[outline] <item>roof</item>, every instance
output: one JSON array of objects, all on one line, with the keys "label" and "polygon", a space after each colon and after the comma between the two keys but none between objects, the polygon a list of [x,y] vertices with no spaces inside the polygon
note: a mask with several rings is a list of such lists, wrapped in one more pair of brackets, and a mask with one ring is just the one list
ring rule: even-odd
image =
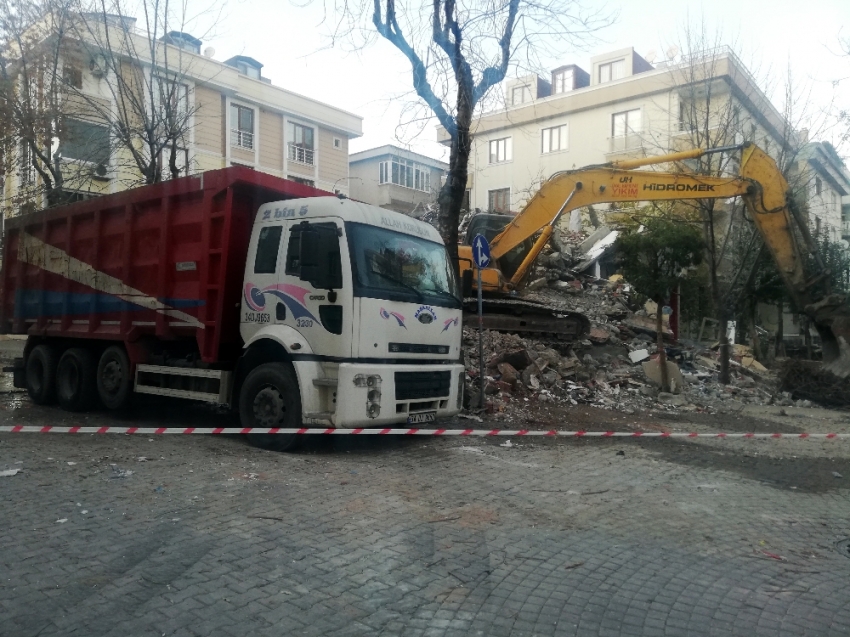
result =
[{"label": "roof", "polygon": [[832,145],[827,142],[810,142],[803,147],[799,154],[800,158],[805,160],[818,174],[825,179],[838,194],[842,196],[850,195],[850,175],[843,161],[837,153]]},{"label": "roof", "polygon": [[241,62],[255,67],[256,68],[261,69],[264,65],[255,59],[251,57],[242,55],[236,55],[224,61],[224,64],[231,66],[234,66],[236,63]]},{"label": "roof", "polygon": [[396,156],[430,166],[439,169],[447,171],[449,167],[448,163],[393,145],[386,145],[351,154],[349,158],[349,164],[392,156]]}]

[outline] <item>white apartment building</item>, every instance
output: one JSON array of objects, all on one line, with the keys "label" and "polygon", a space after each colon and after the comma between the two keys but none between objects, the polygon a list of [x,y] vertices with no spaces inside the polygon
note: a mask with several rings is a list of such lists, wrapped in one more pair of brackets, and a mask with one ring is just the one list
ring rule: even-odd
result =
[{"label": "white apartment building", "polygon": [[[700,100],[700,91],[710,85],[713,103],[721,110],[735,108],[737,128],[743,131],[734,142],[752,141],[771,153],[781,147],[784,125],[781,113],[774,107],[733,52],[724,48],[693,57],[691,63],[667,62],[653,66],[629,47],[591,58],[588,72],[575,64],[560,66],[546,79],[531,75],[508,81],[505,86],[506,108],[481,115],[473,126],[473,143],[469,166],[468,191],[470,207],[498,211],[520,211],[542,182],[557,172],[628,157],[650,156],[692,147],[688,121],[689,100]],[[843,186],[837,185],[839,180],[816,175],[827,163],[817,161],[806,164],[812,172],[811,187],[819,184],[818,201],[840,201]],[[841,218],[832,213],[815,214],[841,233]],[[438,140],[445,143],[449,140],[444,129],[438,127]]]}]

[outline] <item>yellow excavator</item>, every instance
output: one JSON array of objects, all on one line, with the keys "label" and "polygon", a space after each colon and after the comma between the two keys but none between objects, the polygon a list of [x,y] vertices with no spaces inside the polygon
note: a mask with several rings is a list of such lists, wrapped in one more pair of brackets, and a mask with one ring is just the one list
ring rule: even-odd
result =
[{"label": "yellow excavator", "polygon": [[[485,328],[505,331],[545,333],[569,339],[581,338],[590,327],[585,316],[575,313],[565,312],[516,297],[515,292],[521,289],[536,259],[550,238],[560,217],[575,209],[594,204],[689,199],[723,199],[741,197],[776,264],[795,306],[810,317],[822,338],[824,360],[831,370],[842,376],[850,375],[850,307],[843,296],[832,294],[822,298],[813,298],[812,287],[826,276],[826,272],[807,273],[807,259],[812,243],[806,222],[793,204],[786,181],[773,159],[753,143],[737,146],[692,150],[654,157],[620,161],[557,173],[544,183],[522,211],[514,217],[483,215],[484,223],[467,230],[468,244],[477,233],[494,235],[490,241],[491,265],[481,270],[482,293],[485,298]],[[679,162],[719,152],[741,152],[739,176],[730,177],[707,176],[686,172],[667,172],[637,169],[647,166]],[[459,250],[459,269],[467,293],[479,274],[473,263],[471,245],[460,245]]]}]

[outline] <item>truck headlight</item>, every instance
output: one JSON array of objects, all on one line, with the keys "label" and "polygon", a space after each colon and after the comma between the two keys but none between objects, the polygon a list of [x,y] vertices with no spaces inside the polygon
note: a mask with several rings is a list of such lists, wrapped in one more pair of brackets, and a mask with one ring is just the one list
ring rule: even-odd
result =
[{"label": "truck headlight", "polygon": [[366,407],[366,413],[369,418],[377,418],[380,414],[381,388],[382,379],[380,375],[376,375],[356,374],[353,380],[356,387],[361,387],[368,388]]}]

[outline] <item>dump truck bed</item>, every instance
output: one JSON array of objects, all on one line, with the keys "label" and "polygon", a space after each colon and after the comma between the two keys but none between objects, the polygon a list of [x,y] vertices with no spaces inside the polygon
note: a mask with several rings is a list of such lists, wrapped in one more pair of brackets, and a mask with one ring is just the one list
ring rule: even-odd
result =
[{"label": "dump truck bed", "polygon": [[215,363],[236,353],[241,345],[239,333],[239,303],[249,239],[256,212],[261,204],[273,201],[332,194],[314,188],[241,167],[234,166],[7,219],[4,243],[0,305],[0,333],[7,333],[114,340],[129,343],[151,336],[166,340],[195,339],[203,362]]}]

